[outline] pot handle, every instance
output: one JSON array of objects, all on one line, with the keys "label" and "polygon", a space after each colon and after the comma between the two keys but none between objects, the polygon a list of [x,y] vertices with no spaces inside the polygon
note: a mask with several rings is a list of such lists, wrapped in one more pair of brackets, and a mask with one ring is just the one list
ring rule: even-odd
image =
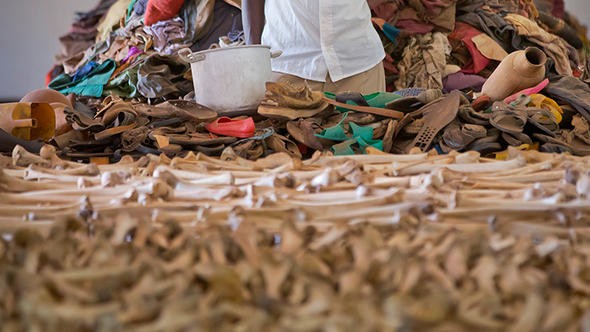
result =
[{"label": "pot handle", "polygon": [[195,54],[188,48],[184,48],[178,51],[178,53],[179,57],[184,61],[188,63],[191,63],[201,61],[205,59],[205,54]]},{"label": "pot handle", "polygon": [[275,51],[271,51],[270,56],[272,58],[276,58],[280,56],[283,52],[279,50]]}]

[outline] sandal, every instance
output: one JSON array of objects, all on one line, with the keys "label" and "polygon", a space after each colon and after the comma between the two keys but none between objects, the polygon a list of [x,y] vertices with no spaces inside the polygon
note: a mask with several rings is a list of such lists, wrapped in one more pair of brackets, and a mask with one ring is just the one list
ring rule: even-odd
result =
[{"label": "sandal", "polygon": [[445,129],[442,136],[443,142],[451,149],[459,151],[464,149],[468,145],[477,139],[481,138],[486,137],[487,133],[486,128],[480,125],[468,124],[461,124],[459,121],[455,120],[448,125]]},{"label": "sandal", "polygon": [[311,119],[300,119],[296,121],[290,121],[286,123],[286,128],[291,137],[298,142],[310,148],[317,150],[323,150],[324,146],[321,142],[319,138],[314,135],[322,131],[322,129],[318,122]]},{"label": "sandal", "polygon": [[494,102],[492,109],[492,114],[490,118],[490,124],[494,127],[504,132],[512,134],[517,134],[522,132],[527,122],[528,115],[527,117],[526,111],[513,108],[509,106],[502,102]]}]

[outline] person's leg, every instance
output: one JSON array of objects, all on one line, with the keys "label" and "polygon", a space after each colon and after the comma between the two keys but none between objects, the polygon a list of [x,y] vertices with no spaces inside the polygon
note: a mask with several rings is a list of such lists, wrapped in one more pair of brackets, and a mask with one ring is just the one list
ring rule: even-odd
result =
[{"label": "person's leg", "polygon": [[323,90],[327,92],[338,93],[350,91],[354,92],[358,92],[362,94],[369,94],[375,92],[381,92],[386,91],[385,75],[384,70],[383,63],[381,62],[374,67],[366,71],[350,77],[341,80],[333,83],[329,77]]},{"label": "person's leg", "polygon": [[315,91],[323,91],[324,87],[324,82],[315,81],[302,79],[302,78],[289,74],[282,73],[278,72],[272,72],[270,81],[275,82],[279,82],[287,84],[296,87],[300,88],[300,87],[305,85],[306,83],[310,90]]}]

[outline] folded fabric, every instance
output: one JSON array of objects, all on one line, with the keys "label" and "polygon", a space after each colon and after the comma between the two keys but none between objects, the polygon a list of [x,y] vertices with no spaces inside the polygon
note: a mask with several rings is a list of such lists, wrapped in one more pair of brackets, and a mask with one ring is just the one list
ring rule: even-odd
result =
[{"label": "folded fabric", "polygon": [[490,62],[490,60],[481,53],[473,41],[473,37],[477,36],[483,33],[470,25],[462,22],[457,22],[455,25],[455,29],[448,37],[451,44],[454,50],[461,47],[465,47],[471,56],[467,59],[467,63],[463,64],[462,71],[465,73],[473,73],[477,74],[487,67]]},{"label": "folded fabric", "polygon": [[144,19],[144,23],[148,26],[158,22],[170,19],[177,15],[180,9],[184,3],[184,0],[149,0],[146,9]]},{"label": "folded fabric", "polygon": [[456,72],[458,73],[451,74],[447,76],[443,79],[443,83],[444,87],[443,92],[448,93],[454,90],[472,89],[477,92],[481,91],[481,87],[482,87],[486,80],[484,77],[477,75],[471,74],[467,74],[463,72]]},{"label": "folded fabric", "polygon": [[400,34],[400,30],[383,19],[381,18],[376,17],[372,18],[373,23],[377,24],[386,37],[392,42],[396,43],[398,35]]},{"label": "folded fabric", "polygon": [[485,33],[482,33],[471,38],[472,41],[477,48],[481,53],[484,56],[490,60],[501,61],[505,58],[508,54],[497,42]]},{"label": "folded fabric", "polygon": [[130,1],[127,8],[125,19],[125,23],[127,23],[130,17],[133,13],[134,11],[134,7],[136,3],[139,0],[130,0]]},{"label": "folded fabric", "polygon": [[457,20],[469,24],[494,39],[505,51],[510,52],[522,48],[522,39],[516,31],[516,28],[506,21],[503,16],[496,12],[489,10],[484,10],[482,7],[488,3],[482,0],[483,1],[473,2],[471,4],[472,8],[468,9],[463,6],[462,10],[464,13],[457,16]]},{"label": "folded fabric", "polygon": [[524,35],[531,42],[541,47],[546,54],[555,61],[555,69],[558,74],[571,76],[573,74],[571,62],[575,68],[579,63],[579,58],[575,49],[561,38],[544,30],[535,22],[523,16],[515,14],[507,14],[504,19],[512,24],[517,30],[519,35]]},{"label": "folded fabric", "polygon": [[98,63],[94,62],[95,61],[90,61],[80,68],[75,72],[72,78],[73,81],[78,81],[83,79],[86,78],[91,71],[98,66]]},{"label": "folded fabric", "polygon": [[128,6],[129,6],[130,0],[119,0],[109,8],[107,14],[101,19],[101,23],[97,27],[98,32],[96,41],[103,41],[107,39],[112,31],[114,26],[120,24],[122,18],[125,18]]},{"label": "folded fabric", "polygon": [[97,98],[102,96],[104,87],[108,82],[112,74],[116,68],[116,63],[112,60],[106,60],[105,62],[95,67],[82,78],[75,80],[70,76],[66,74],[62,74],[51,81],[48,87],[64,94],[73,93],[77,95]]},{"label": "folded fabric", "polygon": [[146,13],[145,12],[147,6],[148,0],[137,0],[133,7],[133,12],[137,15],[142,16]]},{"label": "folded fabric", "polygon": [[398,63],[399,75],[395,85],[397,90],[412,87],[419,87],[431,89],[442,89],[442,75],[447,64],[445,51],[450,48],[449,42],[446,34],[436,32],[411,37],[403,53],[402,60]]},{"label": "folded fabric", "polygon": [[175,18],[157,22],[151,25],[147,25],[143,27],[144,32],[145,32],[152,37],[153,47],[157,52],[164,54],[172,54],[183,48],[192,46],[184,43],[185,35],[183,19],[176,17]]}]

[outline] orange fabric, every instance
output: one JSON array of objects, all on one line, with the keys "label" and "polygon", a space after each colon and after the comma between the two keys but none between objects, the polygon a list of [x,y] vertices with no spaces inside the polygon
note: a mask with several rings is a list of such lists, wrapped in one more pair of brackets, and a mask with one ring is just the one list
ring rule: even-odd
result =
[{"label": "orange fabric", "polygon": [[144,18],[144,25],[151,25],[160,21],[166,20],[175,17],[178,13],[184,2],[184,0],[149,0],[147,6]]}]

